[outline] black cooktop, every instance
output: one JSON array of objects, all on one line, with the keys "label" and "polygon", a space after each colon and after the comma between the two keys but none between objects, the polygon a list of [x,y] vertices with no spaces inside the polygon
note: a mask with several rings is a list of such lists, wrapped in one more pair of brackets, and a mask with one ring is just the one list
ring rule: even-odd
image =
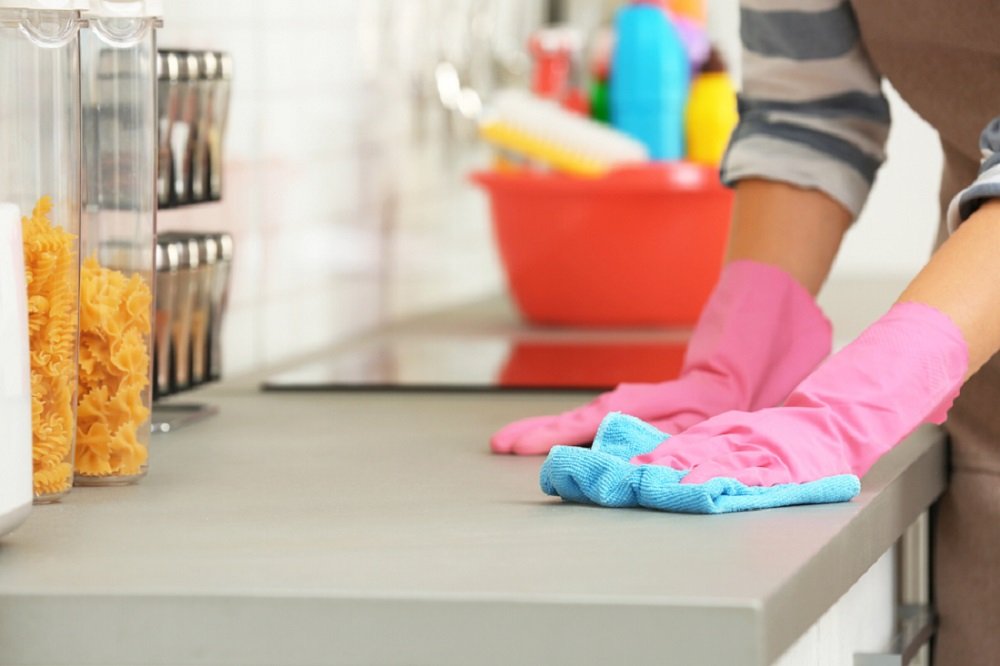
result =
[{"label": "black cooktop", "polygon": [[375,340],[346,349],[271,377],[262,385],[265,390],[306,390],[315,391],[368,389],[377,390],[569,390],[592,391],[610,388],[622,382],[662,381],[678,375],[685,346],[683,342],[669,339],[627,340],[606,339],[570,340],[541,339],[531,340],[440,335]]},{"label": "black cooktop", "polygon": [[464,391],[528,390],[593,391],[610,388],[622,382],[664,381],[678,375],[689,332],[685,329],[605,329],[533,326],[522,321],[506,298],[495,298],[410,318],[365,336],[269,378],[262,386],[263,390],[285,391],[375,390]]}]

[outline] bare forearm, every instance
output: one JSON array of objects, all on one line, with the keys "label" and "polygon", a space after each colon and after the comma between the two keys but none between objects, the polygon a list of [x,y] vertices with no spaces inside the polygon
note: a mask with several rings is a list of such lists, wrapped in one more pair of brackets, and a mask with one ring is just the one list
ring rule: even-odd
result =
[{"label": "bare forearm", "polygon": [[1000,347],[1000,270],[997,265],[1000,254],[1000,201],[994,201],[984,205],[957,229],[955,233],[943,244],[900,297],[899,301],[916,301],[932,306],[948,315],[964,335],[969,351],[969,376],[979,369]]},{"label": "bare forearm", "polygon": [[851,222],[850,213],[831,198],[817,190],[804,189],[779,182],[747,178],[737,185],[731,232],[727,260],[749,259],[777,266],[785,270],[815,295],[827,277],[843,237]]}]

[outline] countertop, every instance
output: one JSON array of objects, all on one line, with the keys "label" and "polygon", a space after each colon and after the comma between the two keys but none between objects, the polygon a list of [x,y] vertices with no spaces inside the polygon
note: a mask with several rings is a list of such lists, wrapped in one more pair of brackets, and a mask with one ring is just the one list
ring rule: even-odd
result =
[{"label": "countertop", "polygon": [[879,463],[864,479],[862,495],[849,503],[716,516],[694,516],[570,505],[545,496],[537,488],[538,459],[489,455],[486,436],[512,418],[571,407],[581,395],[396,393],[260,394],[254,384],[235,382],[185,396],[216,404],[218,417],[153,439],[150,473],[138,486],[75,489],[60,505],[37,507],[27,523],[0,543],[0,664],[579,664],[612,663],[763,664],[774,660],[862,575],[944,488],[944,444],[936,429],[921,429]]}]

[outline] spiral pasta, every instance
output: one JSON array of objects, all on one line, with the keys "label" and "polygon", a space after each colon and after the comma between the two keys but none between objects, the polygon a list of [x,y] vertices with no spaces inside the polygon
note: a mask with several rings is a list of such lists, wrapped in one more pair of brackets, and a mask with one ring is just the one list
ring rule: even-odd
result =
[{"label": "spiral pasta", "polygon": [[64,229],[52,225],[49,219],[52,204],[49,197],[41,197],[30,216],[22,218],[26,281],[28,292],[29,347],[31,374],[34,495],[38,497],[57,496],[68,490],[72,482],[72,467],[70,463],[73,448],[75,368],[74,354],[77,331],[75,237]]},{"label": "spiral pasta", "polygon": [[137,273],[128,278],[121,272],[101,266],[94,256],[84,261],[81,271],[80,299],[79,404],[77,414],[76,474],[85,477],[124,477],[142,474],[149,452],[138,436],[139,429],[149,418],[149,410],[142,399],[149,380],[149,350],[145,340],[150,328],[151,289]]}]

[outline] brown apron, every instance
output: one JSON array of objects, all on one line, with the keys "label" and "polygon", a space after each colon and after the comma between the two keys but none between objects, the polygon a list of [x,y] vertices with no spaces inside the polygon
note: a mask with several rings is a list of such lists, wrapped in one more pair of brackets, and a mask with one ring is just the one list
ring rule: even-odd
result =
[{"label": "brown apron", "polygon": [[[910,106],[939,132],[946,159],[941,188],[942,212],[955,194],[974,180],[979,162],[978,136],[989,120],[1000,113],[1000,2],[967,0],[852,0],[860,25],[863,42],[877,69],[889,80]],[[971,666],[1000,664],[1000,353],[966,383],[945,424],[951,438],[949,487],[934,511],[932,567],[934,603],[941,617],[934,649],[935,666]],[[938,245],[947,237],[942,224]]]}]

